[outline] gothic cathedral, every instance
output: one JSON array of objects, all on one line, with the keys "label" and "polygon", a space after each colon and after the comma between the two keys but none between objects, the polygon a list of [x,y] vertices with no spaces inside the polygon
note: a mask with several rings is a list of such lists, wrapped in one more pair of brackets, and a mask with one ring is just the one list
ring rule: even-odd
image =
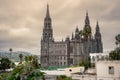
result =
[{"label": "gothic cathedral", "polygon": [[47,5],[47,9],[45,18],[44,19],[44,23],[43,32],[41,40],[41,53],[40,60],[42,67],[57,66],[62,66],[79,65],[80,63],[80,61],[88,61],[89,55],[89,53],[102,53],[103,51],[103,46],[101,36],[99,25],[97,20],[96,29],[96,31],[94,37],[92,34],[92,30],[90,24],[89,15],[88,17],[88,12],[86,12],[85,24],[83,30],[79,30],[77,26],[74,34],[72,33],[71,39],[69,36],[63,41],[64,40],[60,41],[55,41],[53,35],[52,20],[50,16],[49,7],[49,5]]}]

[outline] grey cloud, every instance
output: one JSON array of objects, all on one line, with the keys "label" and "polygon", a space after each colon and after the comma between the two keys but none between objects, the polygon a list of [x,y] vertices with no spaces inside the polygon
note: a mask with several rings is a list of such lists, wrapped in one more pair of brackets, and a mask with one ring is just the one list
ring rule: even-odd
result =
[{"label": "grey cloud", "polygon": [[[84,26],[84,22],[86,9],[87,10],[88,10],[90,17],[91,22],[91,26],[94,33],[97,18],[100,22],[101,32],[103,36],[104,48],[106,49],[110,48],[110,49],[115,47],[114,44],[114,36],[119,33],[120,33],[118,25],[119,25],[120,16],[119,15],[120,11],[119,6],[119,0],[103,0],[105,1],[97,0],[63,0],[65,1],[57,0],[48,0],[50,1],[44,0],[0,0],[0,49],[9,49],[9,47],[12,47],[17,50],[21,49],[23,50],[27,50],[34,53],[38,53],[39,55],[40,45],[40,39],[42,35],[42,30],[44,25],[43,22],[45,16],[46,10],[46,4],[49,3],[50,7],[50,12],[52,20],[54,32],[54,36],[56,40],[62,40],[63,37],[63,39],[68,35],[72,36],[71,35],[74,31],[77,25],[78,25],[81,30]],[[21,32],[20,34],[19,30],[22,30],[23,27],[23,33]],[[28,31],[24,31],[24,29],[28,29]],[[109,43],[108,44],[108,39],[111,42]],[[109,32],[108,30],[109,28]]]}]

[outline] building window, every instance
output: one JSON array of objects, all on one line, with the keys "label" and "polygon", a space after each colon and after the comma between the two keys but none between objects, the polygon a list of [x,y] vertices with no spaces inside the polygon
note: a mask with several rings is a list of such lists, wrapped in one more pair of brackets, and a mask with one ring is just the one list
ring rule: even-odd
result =
[{"label": "building window", "polygon": [[62,57],[61,55],[61,59],[62,61]]},{"label": "building window", "polygon": [[73,59],[70,59],[70,63],[72,66],[73,62]]},{"label": "building window", "polygon": [[66,57],[64,57],[64,60],[66,60]]},{"label": "building window", "polygon": [[66,62],[64,62],[64,65],[66,65]]},{"label": "building window", "polygon": [[114,74],[114,67],[113,66],[109,66],[109,74]]},{"label": "building window", "polygon": [[60,66],[62,66],[62,62],[60,62]]}]

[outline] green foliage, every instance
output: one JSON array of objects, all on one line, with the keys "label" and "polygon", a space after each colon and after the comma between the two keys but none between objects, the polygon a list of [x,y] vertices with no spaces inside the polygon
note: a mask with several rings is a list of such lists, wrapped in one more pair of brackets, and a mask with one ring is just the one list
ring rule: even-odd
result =
[{"label": "green foliage", "polygon": [[22,78],[24,80],[38,80],[42,79],[43,80],[44,78],[44,74],[42,71],[41,73],[39,69],[40,67],[38,63],[37,58],[36,56],[26,56],[25,59],[26,62],[24,64],[20,64],[12,71],[10,77],[9,75],[8,80],[20,80]]},{"label": "green foliage", "polygon": [[90,34],[91,36],[91,28],[90,27],[86,27],[86,29],[85,27],[83,31],[82,29],[79,33],[80,36],[85,36],[83,37],[87,39]]},{"label": "green foliage", "polygon": [[91,28],[89,27],[88,27],[84,28],[84,30],[82,32],[82,33],[84,37],[84,38],[88,38],[89,35],[91,35]]},{"label": "green foliage", "polygon": [[84,66],[86,70],[87,69],[92,67],[91,61],[90,63],[90,60],[86,62],[85,61],[81,61],[79,65],[82,66]]},{"label": "green foliage", "polygon": [[119,45],[120,48],[120,34],[119,34],[115,36],[116,42],[115,41],[116,45]]},{"label": "green foliage", "polygon": [[44,73],[39,71],[40,70],[36,69],[32,71],[28,76],[26,80],[30,80],[34,79],[39,80],[44,78]]},{"label": "green foliage", "polygon": [[14,68],[15,68],[16,64],[15,66],[15,63],[11,62],[11,67]]},{"label": "green foliage", "polygon": [[79,65],[81,66],[85,66],[85,63],[82,61],[81,60]]},{"label": "green foliage", "polygon": [[23,56],[22,54],[19,54],[20,62],[20,64],[22,64],[22,60]]},{"label": "green foliage", "polygon": [[71,80],[73,79],[64,75],[59,75],[61,76],[57,76],[57,80]]},{"label": "green foliage", "polygon": [[116,45],[119,45],[116,49],[110,52],[109,56],[110,60],[120,60],[120,34],[119,34],[115,36],[116,42],[115,41]]},{"label": "green foliage", "polygon": [[7,58],[2,58],[0,61],[0,70],[2,70],[9,69],[11,64],[11,61]]},{"label": "green foliage", "polygon": [[4,73],[0,73],[0,80],[6,80],[6,76],[7,77],[9,73],[7,72],[2,72]]},{"label": "green foliage", "polygon": [[80,30],[79,35],[82,36],[83,36],[83,30]]},{"label": "green foliage", "polygon": [[111,51],[109,56],[110,60],[120,60],[120,47],[116,48],[115,50]]}]

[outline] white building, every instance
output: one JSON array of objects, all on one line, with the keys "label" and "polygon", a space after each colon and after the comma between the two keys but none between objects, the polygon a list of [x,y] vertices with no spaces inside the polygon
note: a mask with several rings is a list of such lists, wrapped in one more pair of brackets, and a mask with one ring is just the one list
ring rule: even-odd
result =
[{"label": "white building", "polygon": [[61,75],[65,75],[71,77],[72,74],[75,73],[80,72],[78,73],[83,73],[84,71],[84,67],[71,67],[62,69],[52,70],[40,70],[45,73],[47,73],[45,75],[49,76],[53,75],[56,76]]},{"label": "white building", "polygon": [[[43,71],[41,72],[45,72],[47,76],[53,76],[51,78],[55,76],[61,75],[65,75],[70,77],[74,80],[120,80],[120,61],[116,61],[102,60],[103,61],[98,61],[95,63],[96,67],[92,69],[88,69],[87,71],[84,71],[84,67],[73,67],[62,69],[60,69],[52,71]],[[52,80],[54,79],[49,79]],[[47,77],[49,78],[51,77]]]},{"label": "white building", "polygon": [[73,80],[96,80],[96,75],[94,74],[82,74],[84,75],[80,74],[82,75],[78,74],[73,74],[72,77]]},{"label": "white building", "polygon": [[104,60],[108,60],[109,58],[109,53],[108,52],[106,53],[90,53],[91,64],[92,63],[96,63],[98,61]]},{"label": "white building", "polygon": [[97,80],[120,80],[120,61],[98,61],[96,64],[96,68]]}]

